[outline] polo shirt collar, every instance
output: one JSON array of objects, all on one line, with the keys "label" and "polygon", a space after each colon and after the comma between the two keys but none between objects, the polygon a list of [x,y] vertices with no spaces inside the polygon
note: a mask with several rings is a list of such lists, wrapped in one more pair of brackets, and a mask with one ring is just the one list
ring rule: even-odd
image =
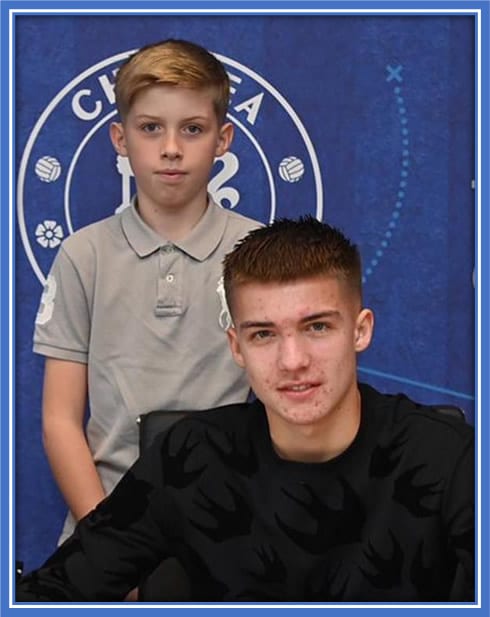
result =
[{"label": "polo shirt collar", "polygon": [[213,200],[210,195],[208,198],[208,206],[204,214],[197,224],[186,238],[174,243],[179,248],[190,256],[199,261],[205,261],[216,248],[219,244],[224,234],[227,220],[226,212],[219,206]]},{"label": "polo shirt collar", "polygon": [[[227,217],[221,207],[216,204],[213,199],[209,196],[207,209],[202,217],[187,237],[172,244],[198,261],[204,261],[215,249],[219,245],[225,230]],[[168,242],[147,225],[140,216],[136,207],[136,198],[133,198],[130,206],[123,211],[121,217],[122,228],[128,242],[141,259],[149,255],[168,243]]]}]

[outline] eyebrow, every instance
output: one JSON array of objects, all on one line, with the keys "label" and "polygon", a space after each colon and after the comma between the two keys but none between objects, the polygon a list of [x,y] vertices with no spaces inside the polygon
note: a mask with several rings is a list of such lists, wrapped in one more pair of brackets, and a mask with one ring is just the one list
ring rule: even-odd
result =
[{"label": "eyebrow", "polygon": [[[146,113],[142,113],[135,115],[136,120],[142,120],[142,119],[158,121],[163,116],[159,114],[155,115]],[[210,116],[202,115],[194,115],[196,116],[191,116],[183,119],[183,122],[188,122],[203,121],[207,120]]]},{"label": "eyebrow", "polygon": [[142,113],[135,115],[135,118],[139,120],[140,119],[158,119],[158,117],[159,116],[146,113]]},{"label": "eyebrow", "polygon": [[[328,310],[308,315],[302,318],[298,323],[302,324],[314,321],[321,319],[334,319],[340,317],[340,312],[336,310]],[[239,329],[263,328],[267,328],[274,327],[275,323],[271,321],[244,321],[239,324]]]}]

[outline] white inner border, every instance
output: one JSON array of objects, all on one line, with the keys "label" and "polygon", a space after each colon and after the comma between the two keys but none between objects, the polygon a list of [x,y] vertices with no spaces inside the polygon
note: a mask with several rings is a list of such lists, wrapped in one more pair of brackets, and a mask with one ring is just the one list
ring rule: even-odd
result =
[{"label": "white inner border", "polygon": [[13,224],[15,208],[13,196],[14,178],[13,159],[14,95],[13,88],[14,60],[14,16],[25,13],[31,15],[54,14],[78,14],[82,15],[111,14],[188,14],[251,15],[274,14],[283,15],[294,14],[329,15],[338,14],[355,15],[364,14],[453,15],[462,14],[475,16],[477,29],[476,53],[477,71],[476,105],[477,135],[477,175],[476,180],[477,212],[477,338],[477,381],[475,425],[480,429],[481,407],[481,9],[319,9],[224,9],[37,9],[9,9],[9,16],[9,218],[9,565],[9,608],[136,608],[297,608],[443,608],[481,608],[481,430],[477,431],[477,475],[478,479],[477,492],[478,513],[477,522],[477,585],[478,591],[476,604],[460,605],[441,604],[435,606],[431,604],[369,604],[365,605],[351,604],[237,604],[154,604],[82,604],[13,604],[14,569],[10,566],[14,563],[13,548],[13,518],[12,514],[13,494],[13,381],[14,376],[13,357],[14,334],[13,327],[14,310],[13,297],[13,269],[14,241]]}]

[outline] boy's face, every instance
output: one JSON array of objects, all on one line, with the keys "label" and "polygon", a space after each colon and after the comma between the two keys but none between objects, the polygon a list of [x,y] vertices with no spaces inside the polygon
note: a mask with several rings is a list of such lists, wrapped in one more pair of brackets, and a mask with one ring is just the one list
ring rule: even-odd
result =
[{"label": "boy's face", "polygon": [[357,383],[356,354],[369,346],[373,327],[373,314],[368,308],[361,310],[358,296],[336,277],[320,276],[287,283],[246,283],[233,290],[233,319],[235,326],[229,332],[230,345],[236,362],[246,370],[252,389],[265,406],[271,431],[276,436],[297,426],[327,427],[342,418],[342,410],[357,402]]},{"label": "boy's face", "polygon": [[175,209],[202,205],[207,196],[207,186],[215,157],[222,156],[227,150],[233,137],[233,126],[229,123],[219,126],[213,103],[213,93],[211,89],[198,90],[162,85],[156,85],[143,90],[135,99],[123,123],[112,123],[111,128],[111,139],[118,154],[129,158],[136,181],[139,205],[141,209],[156,208]]}]

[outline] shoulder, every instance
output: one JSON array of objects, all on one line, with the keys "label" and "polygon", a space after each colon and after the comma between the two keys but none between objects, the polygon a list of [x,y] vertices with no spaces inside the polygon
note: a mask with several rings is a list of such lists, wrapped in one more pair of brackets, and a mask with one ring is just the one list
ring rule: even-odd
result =
[{"label": "shoulder", "polygon": [[207,482],[214,486],[224,477],[249,476],[258,470],[260,454],[255,445],[257,432],[255,419],[261,410],[254,404],[242,403],[201,411],[190,412],[182,419],[156,435],[150,446],[144,450],[136,465],[138,475],[146,479],[154,477],[155,484],[183,488],[202,481]]},{"label": "shoulder", "polygon": [[429,450],[437,447],[440,455],[446,450],[454,453],[459,450],[465,450],[473,444],[474,438],[474,428],[461,417],[451,415],[438,410],[437,406],[421,404],[412,400],[404,394],[383,394],[364,384],[360,384],[363,413],[368,414],[368,420],[376,425],[379,433],[388,439],[394,435],[404,434],[411,444],[420,448],[424,447]]},{"label": "shoulder", "polygon": [[211,201],[212,206],[214,209],[214,215],[224,221],[226,225],[226,234],[232,234],[243,235],[254,229],[265,226],[260,221],[250,218],[232,210],[224,208]]},{"label": "shoulder", "polygon": [[183,427],[199,432],[212,430],[218,432],[222,431],[245,432],[250,422],[260,411],[260,404],[256,402],[254,403],[239,403],[217,407],[207,410],[190,412],[178,423]]},{"label": "shoulder", "polygon": [[187,414],[167,431],[160,439],[160,447],[173,450],[184,445],[195,447],[209,451],[233,451],[248,450],[263,416],[263,408],[260,402],[250,403],[240,403],[223,406],[203,411],[194,411]]},{"label": "shoulder", "polygon": [[224,210],[227,218],[230,225],[249,230],[265,226],[261,222],[251,218],[245,216],[230,210]]},{"label": "shoulder", "polygon": [[[471,488],[474,483],[475,460],[474,455],[474,428],[463,420],[440,413],[431,406],[418,404],[403,394],[391,395],[382,394],[369,387],[361,387],[362,406],[361,429],[359,433],[359,442],[366,457],[366,466],[370,477],[385,483],[391,477],[394,483],[393,489],[399,497],[403,493],[408,500],[416,497],[415,491],[437,486],[436,493],[441,497],[446,494],[454,496],[453,489],[459,492],[466,500],[471,501]],[[468,488],[461,491],[461,486]]]},{"label": "shoulder", "polygon": [[116,214],[85,226],[79,229],[65,239],[61,246],[62,251],[74,258],[96,251],[101,247],[107,247],[107,238],[111,236],[114,237],[121,228],[121,215]]}]

